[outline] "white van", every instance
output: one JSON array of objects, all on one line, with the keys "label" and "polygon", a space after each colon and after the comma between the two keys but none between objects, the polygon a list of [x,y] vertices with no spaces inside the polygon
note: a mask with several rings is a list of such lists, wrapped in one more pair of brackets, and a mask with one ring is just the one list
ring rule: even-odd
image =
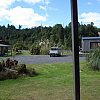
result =
[{"label": "white van", "polygon": [[61,56],[61,49],[57,47],[51,47],[51,50],[49,52],[50,57],[55,56]]}]

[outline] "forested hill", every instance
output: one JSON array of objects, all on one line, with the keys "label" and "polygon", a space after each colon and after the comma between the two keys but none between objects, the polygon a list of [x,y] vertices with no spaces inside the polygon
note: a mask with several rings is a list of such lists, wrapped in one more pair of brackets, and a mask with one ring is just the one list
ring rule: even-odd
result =
[{"label": "forested hill", "polygon": [[[26,49],[30,48],[31,45],[38,45],[36,46],[41,45],[39,46],[44,45],[45,47],[46,48],[51,46],[55,46],[56,45],[64,48],[65,49],[71,48],[71,23],[68,23],[70,24],[65,27],[64,27],[60,24],[56,24],[55,26],[51,27],[44,27],[40,26],[32,28],[29,29],[29,28],[22,29],[20,25],[19,24],[19,29],[15,29],[17,28],[13,25],[9,25],[9,24],[6,26],[0,26],[0,39],[2,39],[7,42],[13,45],[16,45],[14,44],[18,43],[22,46],[19,47],[28,48]],[[79,28],[79,40],[81,40],[81,37],[94,36],[98,36],[98,31],[100,31],[100,29],[94,26],[94,25],[91,21],[91,23],[86,25],[84,24],[80,24],[80,23],[78,24]]]}]

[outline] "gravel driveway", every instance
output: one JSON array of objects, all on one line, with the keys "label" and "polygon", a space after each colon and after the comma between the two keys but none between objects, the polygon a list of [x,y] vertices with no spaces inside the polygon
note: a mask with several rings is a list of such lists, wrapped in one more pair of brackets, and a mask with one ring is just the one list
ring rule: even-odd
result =
[{"label": "gravel driveway", "polygon": [[[49,63],[62,62],[72,62],[72,56],[68,56],[58,57],[51,57],[48,55],[32,55],[28,56],[15,56],[10,58],[17,60],[18,60],[19,63],[32,64],[45,63]],[[80,60],[84,60],[86,58],[84,57],[80,57]]]}]

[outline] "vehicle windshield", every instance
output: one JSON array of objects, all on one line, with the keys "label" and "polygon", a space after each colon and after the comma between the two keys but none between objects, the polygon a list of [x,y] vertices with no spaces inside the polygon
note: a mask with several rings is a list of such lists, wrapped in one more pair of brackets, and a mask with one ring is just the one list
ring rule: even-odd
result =
[{"label": "vehicle windshield", "polygon": [[51,48],[51,50],[59,50],[59,48]]}]

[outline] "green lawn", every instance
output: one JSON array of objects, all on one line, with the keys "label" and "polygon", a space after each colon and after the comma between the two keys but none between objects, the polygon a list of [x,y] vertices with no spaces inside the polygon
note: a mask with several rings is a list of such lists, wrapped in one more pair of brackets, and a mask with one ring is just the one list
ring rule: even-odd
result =
[{"label": "green lawn", "polygon": [[29,51],[27,50],[22,50],[21,52],[17,52],[17,54],[14,54],[14,51],[13,54],[14,55],[28,55],[26,56],[31,55]]},{"label": "green lawn", "polygon": [[[42,64],[26,65],[29,67],[34,67],[39,74],[38,76],[32,77],[21,77],[17,79],[11,80],[0,81],[0,100],[73,100],[73,89],[72,68],[72,63],[53,63],[51,64]],[[81,100],[100,100],[100,72],[90,70],[85,63],[86,62],[82,62],[80,65],[81,73]]]}]

